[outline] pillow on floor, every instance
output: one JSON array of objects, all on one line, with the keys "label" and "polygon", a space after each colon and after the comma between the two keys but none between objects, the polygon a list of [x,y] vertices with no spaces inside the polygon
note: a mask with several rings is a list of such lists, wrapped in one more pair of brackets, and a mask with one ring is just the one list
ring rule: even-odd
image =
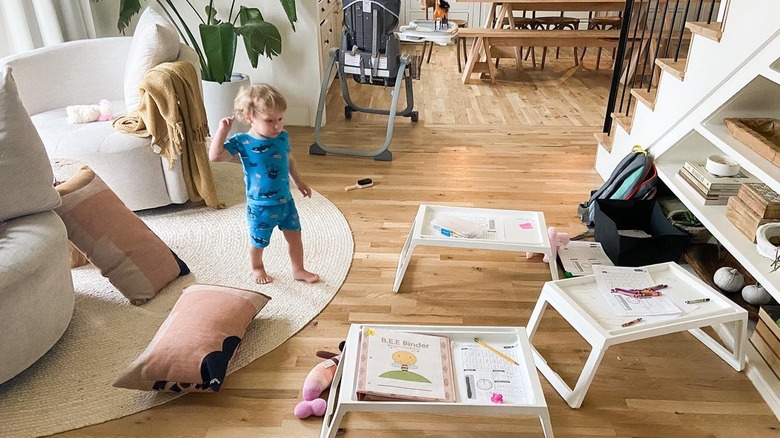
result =
[{"label": "pillow on floor", "polygon": [[136,26],[125,65],[124,86],[124,93],[127,112],[137,109],[140,103],[139,86],[148,70],[164,62],[175,61],[178,57],[180,46],[179,37],[175,27],[169,20],[148,6],[142,13]]},{"label": "pillow on floor", "polygon": [[178,276],[189,274],[189,269],[167,245],[154,234],[140,218],[125,206],[122,202],[90,168],[83,166],[71,179],[55,187],[62,198],[62,205],[55,210],[65,223],[70,241],[134,305],[141,305],[156,295],[158,291]]},{"label": "pillow on floor", "polygon": [[10,66],[0,69],[0,221],[6,221],[21,216],[51,210],[59,205],[60,198],[52,186],[53,174],[44,146],[18,94],[16,83],[13,78]]},{"label": "pillow on floor", "polygon": [[229,363],[249,324],[271,298],[259,292],[222,286],[194,284],[186,288],[146,349],[135,359],[122,376],[112,384],[116,387],[131,389],[179,392],[215,392],[219,390],[224,380]]}]

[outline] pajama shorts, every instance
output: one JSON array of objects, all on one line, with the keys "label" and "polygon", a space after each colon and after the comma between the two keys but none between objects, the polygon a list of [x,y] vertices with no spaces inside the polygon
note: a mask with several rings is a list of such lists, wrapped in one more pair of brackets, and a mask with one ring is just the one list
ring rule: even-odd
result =
[{"label": "pajama shorts", "polygon": [[278,227],[281,230],[300,231],[301,229],[298,212],[292,199],[286,203],[277,205],[259,205],[247,204],[247,216],[252,247],[264,248],[269,245],[272,232],[274,227]]}]

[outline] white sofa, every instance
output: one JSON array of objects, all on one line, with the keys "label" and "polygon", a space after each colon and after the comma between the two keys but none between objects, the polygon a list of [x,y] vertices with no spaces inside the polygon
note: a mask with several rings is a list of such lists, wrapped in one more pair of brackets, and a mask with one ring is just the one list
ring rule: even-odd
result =
[{"label": "white sofa", "polygon": [[[20,96],[42,139],[50,158],[70,158],[86,162],[132,211],[185,202],[189,199],[182,175],[181,160],[176,160],[174,168],[169,170],[167,161],[152,150],[151,139],[115,132],[110,121],[71,125],[67,123],[66,106],[74,105],[97,104],[102,98],[111,101],[113,116],[126,114],[124,87],[125,64],[133,37],[115,37],[73,41],[0,59],[0,68],[9,64],[13,69]],[[199,68],[197,54],[188,46],[181,44],[178,59],[188,61]]]}]

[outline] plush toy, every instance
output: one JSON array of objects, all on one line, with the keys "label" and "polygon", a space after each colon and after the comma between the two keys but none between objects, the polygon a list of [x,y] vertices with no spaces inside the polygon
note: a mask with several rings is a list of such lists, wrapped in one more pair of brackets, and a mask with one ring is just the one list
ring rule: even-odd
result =
[{"label": "plush toy", "polygon": [[68,119],[67,120],[69,124],[77,124],[98,121],[109,121],[112,117],[111,105],[109,101],[103,98],[98,105],[73,105],[65,107]]},{"label": "plush toy", "polygon": [[[559,246],[564,246],[570,242],[570,239],[567,233],[558,233],[554,227],[548,227],[548,233],[552,248],[553,257],[557,256],[557,250]],[[535,253],[530,252],[526,252],[527,259],[530,259]],[[543,259],[544,262],[549,263],[549,259],[546,254]]]},{"label": "plush toy", "polygon": [[[299,402],[294,409],[294,415],[301,419],[307,418],[313,415],[318,416],[322,416],[326,413],[327,401],[319,397],[325,390],[329,389],[333,380],[341,355],[335,353],[324,351],[318,351],[316,355],[326,360],[322,361],[309,372],[304,382],[302,390],[303,401]],[[342,341],[339,346],[339,350],[343,351],[345,342]]]}]

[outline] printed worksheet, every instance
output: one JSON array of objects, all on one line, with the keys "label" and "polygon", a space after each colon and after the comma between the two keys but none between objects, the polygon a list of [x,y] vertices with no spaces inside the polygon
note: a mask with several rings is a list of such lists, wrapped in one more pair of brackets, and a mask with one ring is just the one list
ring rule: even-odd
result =
[{"label": "printed worksheet", "polygon": [[558,255],[561,260],[564,270],[575,276],[580,276],[593,274],[593,266],[598,265],[613,266],[612,262],[603,250],[601,243],[597,242],[570,241],[567,245],[558,247]]},{"label": "printed worksheet", "polygon": [[658,315],[678,315],[684,313],[674,302],[664,295],[659,296],[638,298],[623,295],[611,292],[613,288],[638,289],[649,287],[656,285],[647,269],[630,267],[599,266],[594,269],[596,281],[600,292],[614,312],[621,317],[640,317]]},{"label": "printed worksheet", "polygon": [[495,348],[510,357],[521,365],[515,365],[484,347],[475,343],[467,343],[453,342],[455,368],[458,381],[460,400],[474,404],[492,404],[491,397],[495,394],[501,394],[504,404],[526,404],[530,402],[526,393],[525,382],[522,365],[522,356],[519,344],[511,344],[489,343]]}]

